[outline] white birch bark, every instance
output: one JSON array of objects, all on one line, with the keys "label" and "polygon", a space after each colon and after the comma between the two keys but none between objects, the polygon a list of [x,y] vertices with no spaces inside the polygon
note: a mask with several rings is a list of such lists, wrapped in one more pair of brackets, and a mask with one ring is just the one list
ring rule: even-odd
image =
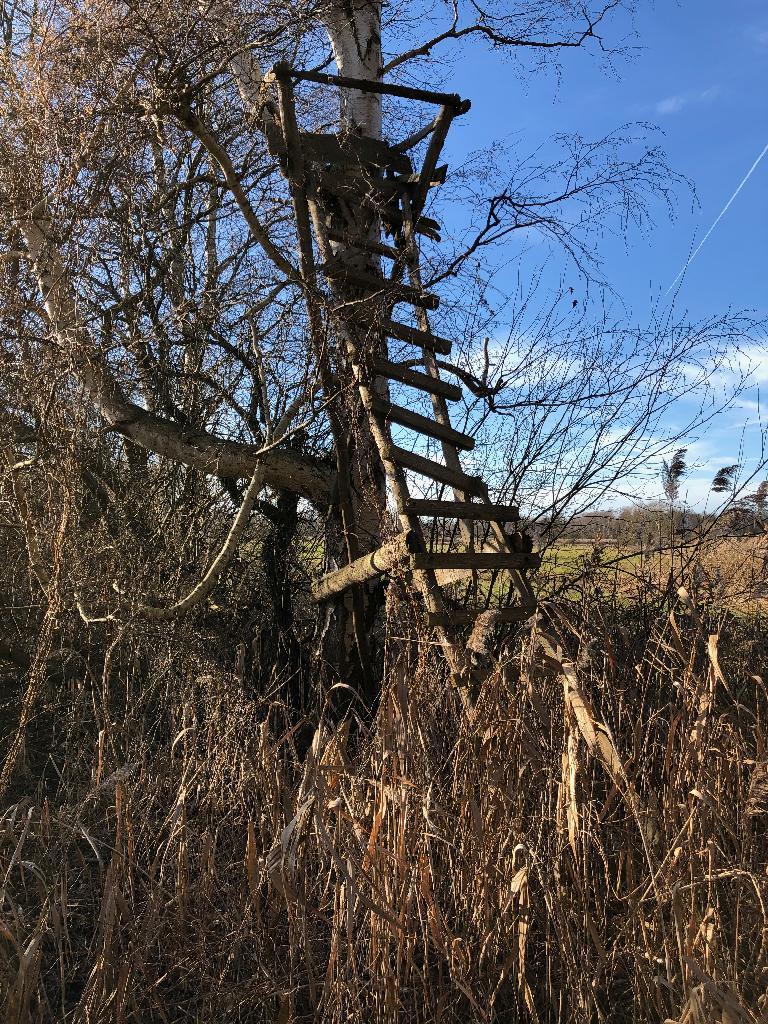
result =
[{"label": "white birch bark", "polygon": [[[381,77],[382,64],[381,43],[381,4],[375,0],[344,0],[330,7],[324,16],[324,23],[330,39],[339,74],[348,77],[374,81]],[[343,126],[358,133],[376,138],[381,138],[382,125],[381,112],[381,95],[355,90],[341,90],[341,120]]]}]

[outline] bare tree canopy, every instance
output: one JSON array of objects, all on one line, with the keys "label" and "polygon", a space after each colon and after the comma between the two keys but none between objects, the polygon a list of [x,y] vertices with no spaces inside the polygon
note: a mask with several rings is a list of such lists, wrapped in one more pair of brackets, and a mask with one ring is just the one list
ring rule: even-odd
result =
[{"label": "bare tree canopy", "polygon": [[[281,145],[279,98],[267,70],[285,64],[306,73],[296,93],[297,132],[339,157],[339,138],[352,136],[391,154],[429,156],[442,124],[409,83],[462,45],[481,44],[521,65],[556,61],[564,49],[587,47],[609,61],[621,52],[609,42],[612,17],[632,12],[630,3],[536,4],[384,9],[377,3],[266,5],[201,0],[182,9],[158,3],[47,3],[3,8],[0,143],[2,270],[3,420],[11,464],[29,460],[17,481],[69,453],[90,498],[102,506],[100,529],[127,537],[118,521],[168,519],[168,557],[172,535],[204,538],[205,558],[177,550],[176,588],[148,565],[141,593],[128,561],[89,581],[101,611],[79,604],[85,618],[109,614],[118,594],[147,615],[179,614],[208,597],[228,567],[254,509],[272,523],[282,503],[304,502],[331,572],[376,549],[393,528],[385,472],[355,381],[354,363],[333,322],[333,261],[355,282],[377,274],[391,249],[373,215],[359,222],[361,243],[333,240],[324,283],[307,280]],[[706,388],[745,326],[736,318],[693,325],[664,317],[640,330],[578,308],[570,287],[551,297],[536,286],[503,296],[493,252],[534,230],[556,246],[581,281],[603,282],[595,238],[610,220],[622,230],[644,223],[654,203],[671,203],[678,182],[641,126],[628,126],[593,144],[577,136],[560,139],[562,156],[553,162],[491,153],[483,177],[475,160],[448,180],[447,195],[469,214],[455,238],[442,240],[436,220],[420,218],[423,289],[440,287],[444,300],[436,321],[455,347],[433,365],[465,388],[460,432],[497,500],[523,507],[531,520],[582,511],[670,442],[658,433],[662,415],[682,386]],[[395,395],[422,371],[379,336],[370,346],[396,368]],[[417,208],[447,173],[435,167],[413,193]],[[366,87],[327,88],[329,69]],[[198,582],[181,583],[186,563],[197,565]],[[703,397],[699,425],[714,413]],[[405,426],[426,421],[411,411]],[[341,196],[338,216],[351,216]],[[402,325],[401,340],[419,329]],[[390,404],[391,392],[371,400]]]}]

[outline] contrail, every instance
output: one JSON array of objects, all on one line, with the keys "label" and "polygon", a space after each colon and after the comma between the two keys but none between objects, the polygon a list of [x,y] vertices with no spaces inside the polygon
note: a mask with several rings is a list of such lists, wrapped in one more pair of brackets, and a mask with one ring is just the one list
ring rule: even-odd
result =
[{"label": "contrail", "polygon": [[765,146],[748,171],[701,241],[696,249],[690,257],[667,290],[666,295],[670,292],[695,258],[714,229],[751,176],[765,155],[768,151],[768,144]]}]

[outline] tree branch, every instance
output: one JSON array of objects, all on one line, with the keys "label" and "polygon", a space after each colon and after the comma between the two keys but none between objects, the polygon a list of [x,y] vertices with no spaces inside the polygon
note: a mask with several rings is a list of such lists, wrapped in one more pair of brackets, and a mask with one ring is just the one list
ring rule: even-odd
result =
[{"label": "tree branch", "polygon": [[470,36],[480,36],[495,46],[519,47],[537,49],[564,49],[581,47],[589,38],[601,39],[595,32],[596,28],[612,9],[620,6],[622,0],[610,0],[597,15],[591,18],[584,9],[586,25],[571,39],[541,39],[506,34],[496,29],[484,18],[488,16],[477,8],[482,18],[473,24],[458,29],[459,14],[458,3],[454,3],[454,17],[451,27],[424,43],[398,56],[384,66],[382,70],[382,76],[409,61],[430,55],[433,50],[442,43],[449,40],[456,40]]}]

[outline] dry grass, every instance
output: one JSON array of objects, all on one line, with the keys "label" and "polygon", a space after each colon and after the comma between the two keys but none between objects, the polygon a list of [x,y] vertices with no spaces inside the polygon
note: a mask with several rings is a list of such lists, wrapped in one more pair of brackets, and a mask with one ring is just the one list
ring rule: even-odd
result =
[{"label": "dry grass", "polygon": [[659,549],[642,550],[618,547],[611,543],[558,544],[547,551],[543,561],[542,576],[547,582],[546,589],[560,593],[564,590],[572,598],[580,596],[585,580],[589,591],[596,586],[624,602],[644,604],[653,593],[667,597],[679,578],[684,577],[698,600],[709,607],[725,607],[740,613],[764,612],[768,606],[768,536],[731,537],[700,542],[687,540]]},{"label": "dry grass", "polygon": [[759,798],[747,806],[756,762],[765,761],[768,694],[758,672],[768,646],[761,623],[720,619],[720,631],[708,625],[689,601],[647,624],[645,609],[592,601],[570,612],[574,626],[560,621],[566,665],[544,655],[535,635],[516,647],[490,672],[473,715],[463,713],[426,644],[392,648],[378,716],[368,730],[332,727],[319,712],[300,729],[251,685],[208,664],[190,643],[163,633],[115,635],[99,678],[82,672],[50,692],[27,731],[25,753],[0,810],[0,986],[4,1022],[328,1022],[676,1021],[739,1024],[767,1019],[768,847]]}]

